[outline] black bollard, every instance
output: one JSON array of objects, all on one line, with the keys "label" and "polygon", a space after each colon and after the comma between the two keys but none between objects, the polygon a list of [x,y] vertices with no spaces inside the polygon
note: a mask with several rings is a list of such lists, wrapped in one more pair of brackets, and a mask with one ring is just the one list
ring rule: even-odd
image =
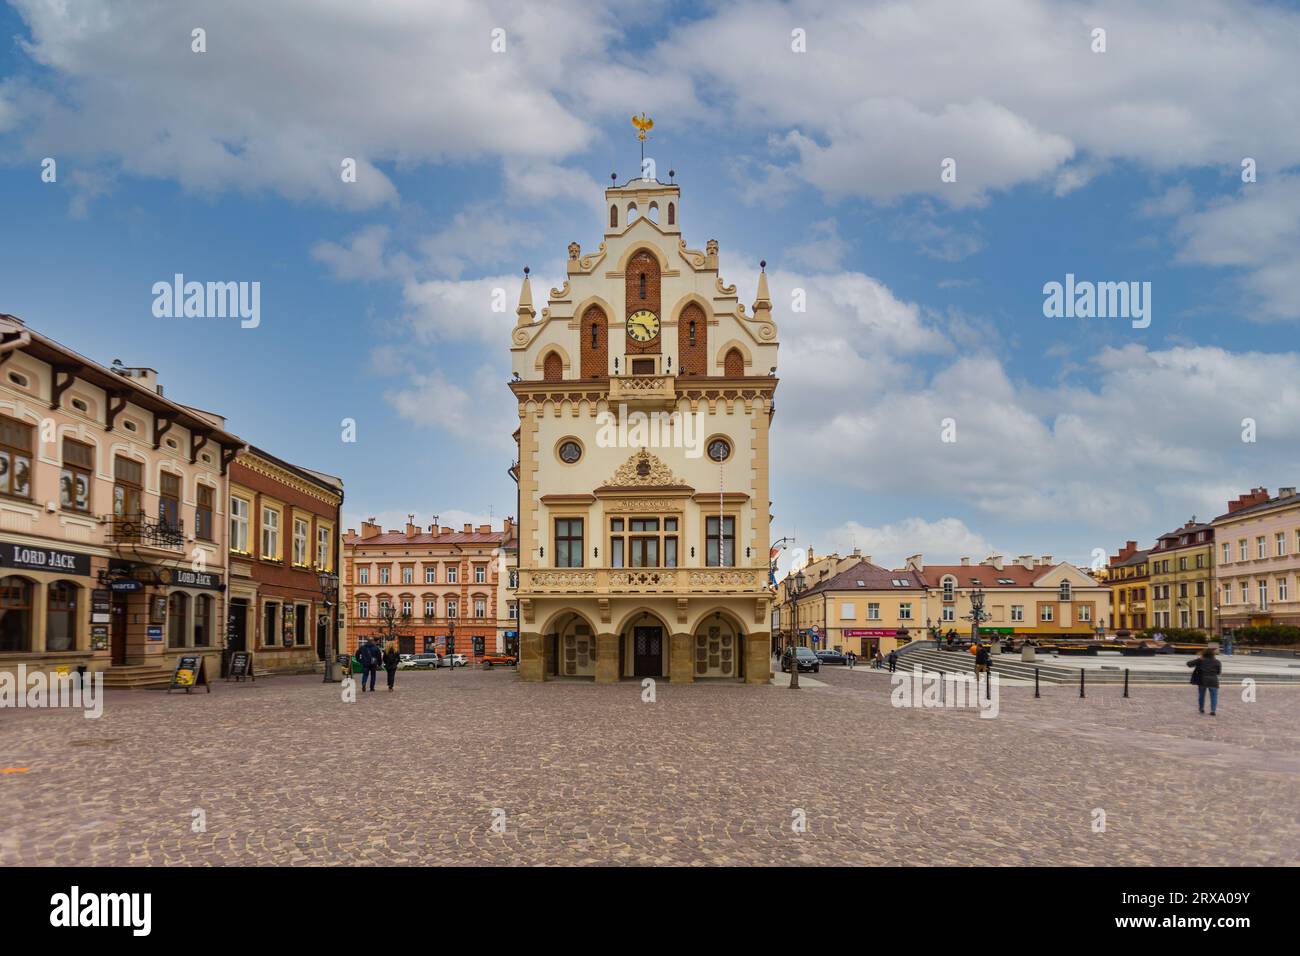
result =
[{"label": "black bollard", "polygon": [[1129,698],[1129,670],[1127,667],[1124,672],[1124,681],[1123,698]]},{"label": "black bollard", "polygon": [[1035,692],[1034,696],[1036,699],[1040,698],[1039,685],[1039,670],[1036,666],[1035,671]]},{"label": "black bollard", "polygon": [[944,673],[941,669],[939,672],[939,678],[941,701],[941,705],[945,704],[946,698]]},{"label": "black bollard", "polygon": [[1085,690],[1085,672],[1081,667],[1080,674],[1080,694],[1079,692],[1080,699],[1086,697]]}]

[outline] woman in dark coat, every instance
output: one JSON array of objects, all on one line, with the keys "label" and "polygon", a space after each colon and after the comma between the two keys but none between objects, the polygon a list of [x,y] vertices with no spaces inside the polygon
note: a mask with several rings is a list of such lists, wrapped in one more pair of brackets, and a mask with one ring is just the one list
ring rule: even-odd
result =
[{"label": "woman in dark coat", "polygon": [[1200,713],[1205,713],[1205,698],[1208,690],[1210,698],[1210,716],[1216,716],[1218,695],[1222,665],[1216,656],[1214,648],[1208,646],[1195,658],[1186,664],[1193,669],[1191,682],[1198,685],[1198,708]]},{"label": "woman in dark coat", "polygon": [[395,676],[400,660],[400,656],[395,647],[390,645],[383,655],[382,661],[387,673],[387,679],[388,689],[391,693],[394,688]]}]

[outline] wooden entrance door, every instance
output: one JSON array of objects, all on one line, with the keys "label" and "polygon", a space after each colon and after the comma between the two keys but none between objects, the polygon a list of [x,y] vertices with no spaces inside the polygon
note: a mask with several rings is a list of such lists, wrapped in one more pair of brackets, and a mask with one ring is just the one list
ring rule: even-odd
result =
[{"label": "wooden entrance door", "polygon": [[640,677],[645,676],[656,677],[661,676],[663,671],[662,662],[663,629],[656,626],[639,626],[634,628],[633,640],[634,646],[634,675]]},{"label": "wooden entrance door", "polygon": [[229,614],[230,618],[228,634],[231,651],[243,651],[247,649],[248,603],[243,599],[232,599],[229,606]]},{"label": "wooden entrance door", "polygon": [[111,662],[113,666],[121,666],[126,664],[127,656],[127,645],[128,599],[126,594],[116,593],[112,595],[110,611],[111,620],[110,633]]}]

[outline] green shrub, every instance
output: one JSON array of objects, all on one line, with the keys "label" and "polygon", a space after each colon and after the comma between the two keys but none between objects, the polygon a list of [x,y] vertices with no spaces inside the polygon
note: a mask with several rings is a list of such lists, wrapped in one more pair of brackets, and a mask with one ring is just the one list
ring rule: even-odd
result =
[{"label": "green shrub", "polygon": [[1160,627],[1162,628],[1148,628],[1140,632],[1139,636],[1148,640],[1153,640],[1156,633],[1162,633],[1167,643],[1190,644],[1208,644],[1209,636],[1206,632],[1189,628]]},{"label": "green shrub", "polygon": [[1246,627],[1235,629],[1233,633],[1233,642],[1246,645],[1281,646],[1300,644],[1300,627],[1293,625],[1272,624],[1266,625]]}]

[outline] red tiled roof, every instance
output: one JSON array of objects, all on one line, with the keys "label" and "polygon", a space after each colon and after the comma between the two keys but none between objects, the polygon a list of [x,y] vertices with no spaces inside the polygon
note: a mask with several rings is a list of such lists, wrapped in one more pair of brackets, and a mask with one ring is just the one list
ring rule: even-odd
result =
[{"label": "red tiled roof", "polygon": [[344,535],[344,544],[361,547],[405,545],[487,544],[501,545],[504,534],[503,530],[488,533],[470,532],[456,532],[436,535],[425,532],[410,536],[402,532],[385,532],[363,539],[358,535]]},{"label": "red tiled roof", "polygon": [[[943,577],[950,575],[957,579],[956,587],[965,589],[976,586],[973,580],[977,579],[981,588],[1014,587],[1027,587],[1055,565],[1029,568],[1008,561],[1001,570],[989,565],[926,565],[920,576],[928,587],[940,587]],[[999,579],[1012,581],[1011,585],[1000,583]]]},{"label": "red tiled roof", "polygon": [[[839,590],[898,590],[919,589],[923,587],[917,574],[911,571],[895,571],[862,561],[837,574],[810,587],[800,595],[801,599],[807,595],[824,591]],[[908,581],[907,587],[896,586],[892,583],[896,580]]]}]

